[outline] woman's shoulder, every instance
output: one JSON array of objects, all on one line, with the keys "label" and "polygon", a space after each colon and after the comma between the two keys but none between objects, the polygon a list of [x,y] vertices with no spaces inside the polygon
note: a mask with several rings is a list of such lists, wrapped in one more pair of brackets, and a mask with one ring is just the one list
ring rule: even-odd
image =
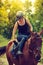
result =
[{"label": "woman's shoulder", "polygon": [[15,25],[18,25],[18,21],[16,21]]},{"label": "woman's shoulder", "polygon": [[15,21],[14,27],[18,27],[18,23],[16,22]]}]

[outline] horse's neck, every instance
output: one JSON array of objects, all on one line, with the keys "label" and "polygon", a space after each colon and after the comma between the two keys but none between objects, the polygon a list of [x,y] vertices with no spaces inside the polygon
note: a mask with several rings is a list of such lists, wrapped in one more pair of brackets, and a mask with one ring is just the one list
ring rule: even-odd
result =
[{"label": "horse's neck", "polygon": [[24,52],[29,50],[29,47],[31,38],[29,38],[25,43],[23,51],[24,51]]},{"label": "horse's neck", "polygon": [[28,46],[30,45],[31,38],[30,38],[26,41]]},{"label": "horse's neck", "polygon": [[33,62],[33,55],[29,53],[30,49],[29,50],[29,46],[31,43],[31,38],[29,38],[26,42],[23,50],[24,56],[27,62],[28,61],[30,64],[32,62],[33,64],[32,60]]}]

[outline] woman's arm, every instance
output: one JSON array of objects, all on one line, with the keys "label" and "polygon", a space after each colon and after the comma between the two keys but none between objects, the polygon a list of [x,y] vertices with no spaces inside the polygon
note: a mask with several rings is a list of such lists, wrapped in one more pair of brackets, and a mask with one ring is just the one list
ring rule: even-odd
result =
[{"label": "woman's arm", "polygon": [[15,34],[17,30],[18,26],[17,22],[16,22],[13,29],[12,35],[12,39],[15,39]]},{"label": "woman's arm", "polygon": [[30,31],[33,31],[33,28],[29,20],[26,19],[26,21],[29,27],[30,27]]}]

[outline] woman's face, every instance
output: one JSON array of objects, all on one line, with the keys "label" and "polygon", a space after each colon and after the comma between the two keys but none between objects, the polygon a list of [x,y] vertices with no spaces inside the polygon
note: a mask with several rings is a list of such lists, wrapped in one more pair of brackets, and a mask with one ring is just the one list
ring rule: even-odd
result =
[{"label": "woman's face", "polygon": [[25,18],[21,18],[20,20],[19,18],[19,22],[23,22],[23,19]]}]

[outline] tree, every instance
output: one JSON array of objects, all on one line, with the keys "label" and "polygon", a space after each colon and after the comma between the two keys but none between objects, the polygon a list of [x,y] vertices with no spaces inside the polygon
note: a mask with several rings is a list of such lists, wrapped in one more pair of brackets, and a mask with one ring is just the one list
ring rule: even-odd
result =
[{"label": "tree", "polygon": [[[0,3],[2,3],[0,4],[0,21],[1,23],[0,23],[0,34],[2,34],[8,38],[11,38],[11,35],[12,35],[12,30],[13,30],[13,27],[15,22],[15,16],[17,11],[19,11],[19,10],[23,10],[23,4],[19,2],[12,0],[12,2],[10,3],[9,0],[5,0],[4,3],[3,3],[3,1],[1,0],[1,2]],[[19,4],[20,6],[18,6]],[[2,4],[4,4],[2,5]]]},{"label": "tree", "polygon": [[[40,31],[43,27],[43,0],[36,0],[34,4],[35,10],[35,14],[33,14],[33,22],[35,23],[34,26],[36,30],[36,31]],[[36,23],[36,20],[38,20],[40,21]]]}]

